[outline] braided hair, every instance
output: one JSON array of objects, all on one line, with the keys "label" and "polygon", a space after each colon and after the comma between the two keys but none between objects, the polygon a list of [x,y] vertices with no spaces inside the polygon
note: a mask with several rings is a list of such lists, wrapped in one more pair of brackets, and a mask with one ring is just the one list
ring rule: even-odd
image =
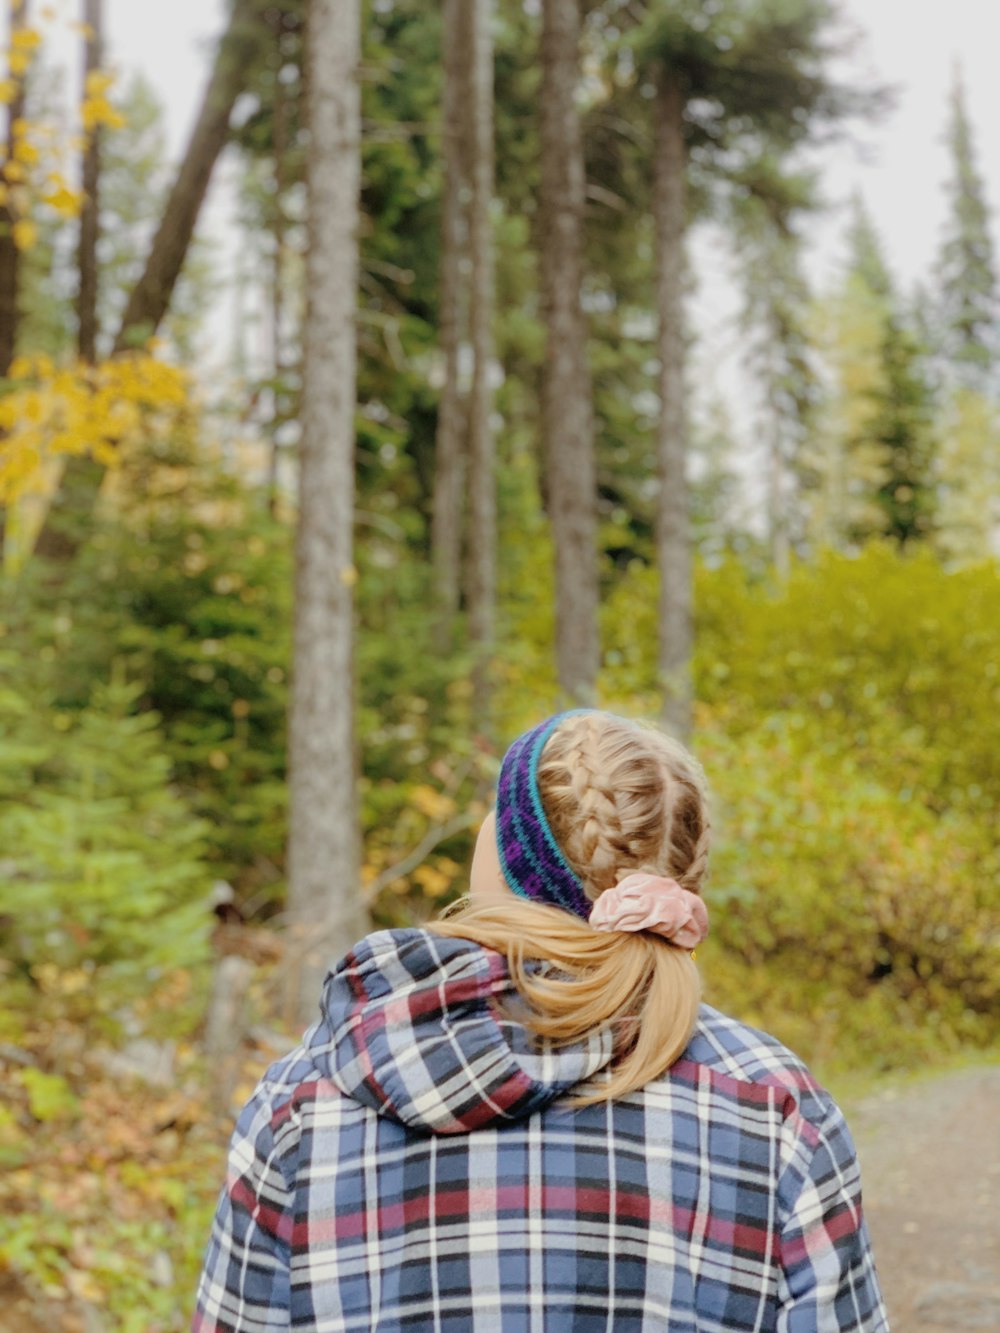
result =
[{"label": "braided hair", "polygon": [[664,733],[607,713],[589,712],[567,715],[548,740],[537,767],[539,791],[549,824],[564,854],[592,900],[626,876],[639,870],[671,877],[686,889],[700,894],[707,872],[710,830],[704,774],[696,760],[684,747]]},{"label": "braided hair", "polygon": [[[511,895],[506,899],[460,903],[455,911],[428,927],[441,935],[469,939],[505,955],[510,976],[526,1007],[517,1018],[547,1041],[572,1043],[596,1031],[612,1033],[617,1054],[606,1076],[579,1090],[572,1100],[578,1106],[621,1097],[659,1077],[683,1053],[697,1021],[701,983],[691,955],[650,933],[602,932],[564,908]],[[710,829],[704,773],[682,744],[652,728],[607,713],[590,711],[563,716],[545,742],[537,763],[538,794],[552,835],[591,901],[637,870],[669,877],[698,894],[706,879]],[[540,972],[531,965],[536,959],[554,966]]]}]

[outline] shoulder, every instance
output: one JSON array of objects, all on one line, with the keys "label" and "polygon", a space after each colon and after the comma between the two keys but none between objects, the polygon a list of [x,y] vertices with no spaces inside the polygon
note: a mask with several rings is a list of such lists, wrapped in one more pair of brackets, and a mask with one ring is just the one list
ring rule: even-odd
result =
[{"label": "shoulder", "polygon": [[679,1064],[686,1062],[707,1072],[713,1080],[732,1081],[734,1093],[754,1099],[754,1089],[758,1096],[783,1103],[788,1110],[794,1109],[815,1123],[823,1121],[836,1109],[833,1100],[801,1059],[775,1037],[723,1013],[709,1005],[702,1004],[696,1028]]}]

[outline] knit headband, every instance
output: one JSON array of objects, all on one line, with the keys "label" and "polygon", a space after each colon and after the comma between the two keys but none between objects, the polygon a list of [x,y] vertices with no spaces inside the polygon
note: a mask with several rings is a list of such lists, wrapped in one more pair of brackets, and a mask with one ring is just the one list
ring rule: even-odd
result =
[{"label": "knit headband", "polygon": [[585,920],[589,919],[594,904],[586,895],[582,882],[572,869],[555,841],[543,809],[538,788],[537,773],[540,756],[547,740],[564,719],[582,710],[572,710],[551,717],[515,740],[502,761],[497,793],[496,814],[496,836],[500,863],[506,883],[518,895],[528,900],[558,906]]}]

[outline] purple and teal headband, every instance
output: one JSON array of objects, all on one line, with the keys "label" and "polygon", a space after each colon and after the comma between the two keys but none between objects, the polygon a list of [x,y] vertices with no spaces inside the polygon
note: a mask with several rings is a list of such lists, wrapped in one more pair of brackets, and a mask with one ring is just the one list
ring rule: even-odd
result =
[{"label": "purple and teal headband", "polygon": [[514,893],[528,900],[557,906],[587,920],[593,908],[581,881],[572,869],[557,844],[549,826],[538,791],[537,772],[541,753],[549,737],[564,719],[583,710],[572,710],[551,717],[516,739],[503,759],[498,783],[496,809],[496,835],[500,863],[506,883]]}]

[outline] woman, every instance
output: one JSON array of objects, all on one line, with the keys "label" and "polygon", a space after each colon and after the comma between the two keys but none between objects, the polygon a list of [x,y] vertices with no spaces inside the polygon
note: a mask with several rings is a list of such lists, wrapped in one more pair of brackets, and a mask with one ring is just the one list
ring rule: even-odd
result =
[{"label": "woman", "polygon": [[479,834],[465,908],[426,929],[382,931],[363,940],[328,977],[318,1021],[293,1053],[270,1069],[239,1120],[198,1297],[194,1333],[283,1329],[442,1333],[650,1333],[654,1330],[880,1331],[887,1328],[865,1224],[854,1148],[842,1115],[801,1062],[776,1041],[700,1003],[693,949],[708,931],[701,890],[708,860],[709,824],[702,772],[685,749],[660,733],[602,712],[581,711],[553,717],[515,741],[501,767],[496,810]]}]

